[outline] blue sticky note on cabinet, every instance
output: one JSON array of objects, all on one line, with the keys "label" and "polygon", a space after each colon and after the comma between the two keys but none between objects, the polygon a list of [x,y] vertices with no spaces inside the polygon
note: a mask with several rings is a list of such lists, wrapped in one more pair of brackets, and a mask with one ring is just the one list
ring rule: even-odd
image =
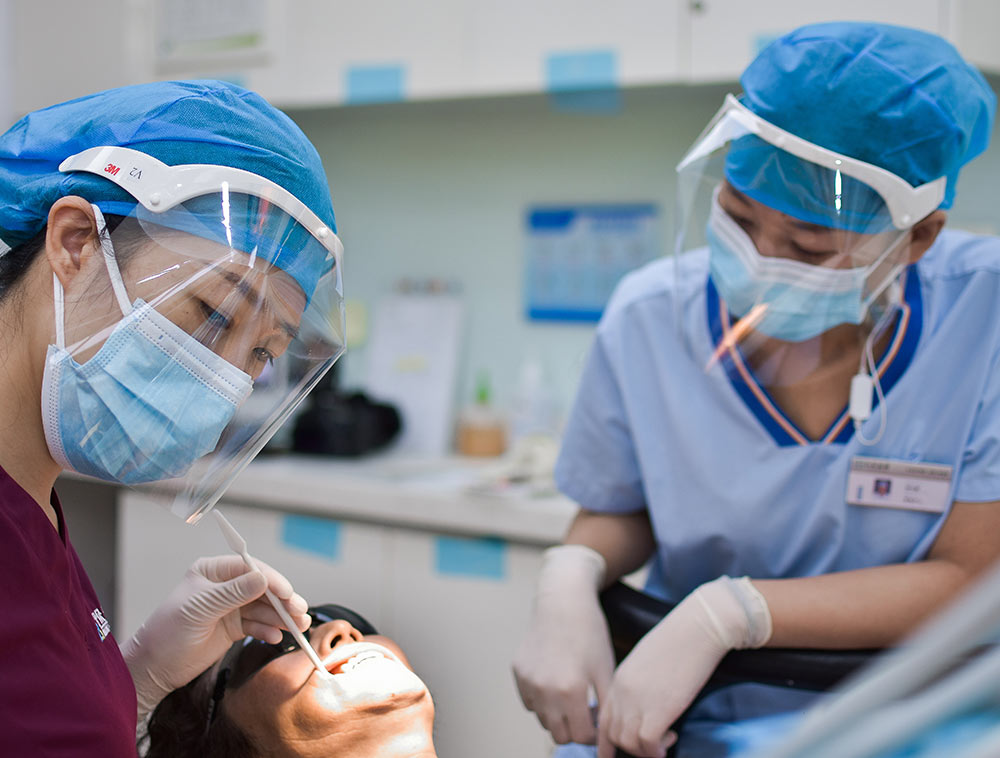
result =
[{"label": "blue sticky note on cabinet", "polygon": [[621,108],[621,97],[618,86],[617,55],[611,49],[552,53],[546,58],[546,86],[552,103],[558,110],[583,112],[618,112]]},{"label": "blue sticky note on cabinet", "polygon": [[332,561],[339,560],[341,549],[341,526],[339,522],[334,520],[297,515],[288,515],[283,518],[281,538],[284,544],[322,557]]},{"label": "blue sticky note on cabinet", "polygon": [[438,573],[443,575],[503,580],[506,575],[506,542],[499,538],[469,538],[445,536],[437,536],[435,540],[435,566]]},{"label": "blue sticky note on cabinet", "polygon": [[616,88],[617,84],[617,64],[615,52],[608,50],[551,53],[546,59],[546,79],[549,92],[559,92]]},{"label": "blue sticky note on cabinet", "polygon": [[402,101],[404,97],[404,69],[402,65],[392,64],[388,65],[361,65],[348,67],[346,74],[346,92],[345,101],[349,104],[370,104]]}]

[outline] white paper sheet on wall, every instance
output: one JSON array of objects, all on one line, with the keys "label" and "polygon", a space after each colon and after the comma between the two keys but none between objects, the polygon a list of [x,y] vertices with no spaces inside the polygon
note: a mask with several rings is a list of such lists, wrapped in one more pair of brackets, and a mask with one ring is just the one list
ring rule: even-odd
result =
[{"label": "white paper sheet on wall", "polygon": [[403,430],[393,449],[403,452],[431,456],[444,455],[452,449],[453,413],[458,357],[462,334],[463,306],[459,296],[444,294],[398,294],[383,298],[377,303],[369,348],[368,389],[375,399],[395,403],[403,419]]},{"label": "white paper sheet on wall", "polygon": [[268,0],[167,0],[156,0],[154,10],[155,52],[158,71],[186,70],[213,63],[237,66],[265,61],[268,57],[272,24],[268,16]]}]

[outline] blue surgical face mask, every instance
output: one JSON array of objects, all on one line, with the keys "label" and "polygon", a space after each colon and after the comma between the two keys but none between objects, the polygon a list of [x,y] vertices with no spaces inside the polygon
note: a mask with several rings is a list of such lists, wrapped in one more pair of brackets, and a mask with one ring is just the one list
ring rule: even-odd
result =
[{"label": "blue surgical face mask", "polygon": [[[251,377],[214,353],[141,299],[129,303],[108,235],[104,230],[100,239],[113,288],[124,316],[98,351],[81,365],[65,349],[62,285],[54,276],[56,344],[49,346],[43,375],[42,412],[46,442],[55,460],[65,468],[108,481],[134,484],[181,476],[199,458],[213,450],[227,424],[253,387]],[[95,206],[99,229],[104,229],[104,218]]]},{"label": "blue surgical face mask", "polygon": [[747,233],[720,206],[716,197],[713,202],[706,232],[709,246],[711,278],[732,315],[742,319],[757,304],[767,304],[764,314],[754,329],[776,339],[798,342],[813,338],[835,326],[846,323],[862,324],[872,305],[886,288],[895,282],[905,265],[899,263],[889,271],[882,283],[865,296],[865,285],[869,277],[906,238],[903,234],[871,264],[863,267],[836,269],[787,259],[762,256]]}]

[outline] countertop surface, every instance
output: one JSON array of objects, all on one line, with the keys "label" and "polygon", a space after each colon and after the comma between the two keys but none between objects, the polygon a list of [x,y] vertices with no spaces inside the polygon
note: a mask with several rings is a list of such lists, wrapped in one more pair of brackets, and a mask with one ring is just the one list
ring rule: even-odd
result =
[{"label": "countertop surface", "polygon": [[467,535],[494,536],[531,544],[552,544],[562,540],[577,507],[571,501],[556,492],[546,480],[510,481],[505,462],[455,456],[443,458],[411,458],[390,454],[354,459],[338,459],[290,454],[259,456],[233,481],[221,501],[358,521]]}]

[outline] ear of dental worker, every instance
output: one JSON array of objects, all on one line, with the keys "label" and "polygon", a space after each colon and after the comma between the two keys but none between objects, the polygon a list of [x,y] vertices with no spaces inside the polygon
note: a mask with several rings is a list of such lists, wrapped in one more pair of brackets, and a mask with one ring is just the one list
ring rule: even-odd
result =
[{"label": "ear of dental worker", "polygon": [[641,758],[662,758],[677,738],[670,727],[687,708],[729,650],[761,647],[770,639],[772,628],[770,613],[764,599],[746,577],[735,579],[724,576],[700,586],[644,636],[616,670],[605,701],[601,702],[597,758],[614,758],[616,747]]},{"label": "ear of dental worker", "polygon": [[271,643],[279,643],[284,626],[277,613],[263,596],[267,587],[280,599],[301,630],[307,629],[310,623],[305,600],[295,593],[285,577],[263,562],[257,561],[260,571],[249,571],[241,558],[235,555],[201,558],[192,565],[182,581],[121,648],[136,687],[140,720],[168,693],[190,681],[221,657],[233,642],[249,635]]},{"label": "ear of dental worker", "polygon": [[912,227],[910,233],[908,263],[915,263],[922,257],[936,240],[946,223],[948,214],[942,210],[936,210]]},{"label": "ear of dental worker", "polygon": [[88,202],[82,198],[75,196],[59,198],[50,208],[46,230],[46,255],[53,272],[58,277],[64,288],[69,288],[72,282],[84,267],[90,263],[90,258],[99,248],[97,244],[97,233],[93,213]]},{"label": "ear of dental worker", "polygon": [[605,560],[598,552],[581,545],[563,545],[547,550],[538,580],[531,622],[514,659],[513,669],[520,696],[526,708],[534,712],[542,725],[559,745],[569,743],[594,744],[597,736],[596,727],[588,698],[588,689],[593,688],[599,704],[603,704],[614,667],[614,658],[607,623],[599,604],[598,595],[606,570]]},{"label": "ear of dental worker", "polygon": [[[86,311],[86,321],[89,326],[105,321],[113,323],[122,317],[113,297],[94,298],[94,282],[107,281],[95,216],[89,201],[77,196],[67,196],[58,199],[49,210],[45,238],[45,255],[52,273],[57,277],[65,292],[67,312],[67,321],[80,320],[73,308],[78,305]],[[127,256],[123,250],[116,250],[116,259],[119,266],[125,266]],[[46,283],[51,293],[51,281]]]}]

